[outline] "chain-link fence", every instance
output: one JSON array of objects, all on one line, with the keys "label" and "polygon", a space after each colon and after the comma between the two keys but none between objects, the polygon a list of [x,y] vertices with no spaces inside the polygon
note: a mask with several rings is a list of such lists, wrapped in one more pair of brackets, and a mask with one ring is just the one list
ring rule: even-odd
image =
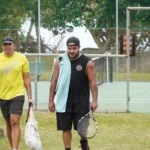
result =
[{"label": "chain-link fence", "polygon": [[[144,108],[146,104],[149,104],[149,96],[147,89],[150,87],[143,85],[135,86],[135,88],[129,87],[127,88],[129,82],[127,82],[127,66],[129,61],[126,60],[126,58],[116,57],[109,57],[97,56],[100,55],[108,54],[114,55],[121,54],[126,55],[126,50],[124,53],[124,48],[126,48],[125,42],[123,38],[126,36],[126,30],[119,28],[118,37],[118,49],[115,41],[116,39],[115,34],[117,29],[113,28],[109,28],[105,31],[98,29],[89,29],[93,37],[95,34],[95,32],[100,35],[100,43],[96,42],[98,46],[97,48],[81,48],[81,53],[88,55],[92,58],[96,68],[97,84],[98,82],[99,87],[103,87],[103,83],[110,83],[117,90],[111,89],[107,94],[107,90],[101,89],[99,91],[100,95],[103,95],[101,102],[105,102],[106,98],[108,101],[103,108],[99,108],[98,112],[99,111],[126,111],[127,107],[127,101],[131,103],[134,102],[133,106],[138,104],[144,105],[140,102],[144,99],[143,101],[145,105],[141,108]],[[50,84],[49,80],[52,70],[54,60],[60,52],[63,54],[66,49],[62,51],[57,51],[51,55],[45,51],[45,47],[41,46],[43,56],[38,55],[38,42],[33,38],[29,43],[24,39],[28,37],[21,34],[18,34],[19,30],[3,30],[0,35],[1,40],[4,36],[10,33],[14,36],[16,43],[16,51],[26,54],[29,61],[30,69],[30,73],[32,81],[33,93],[33,97],[35,101],[35,108],[43,110],[48,109],[48,100],[49,88]],[[150,57],[149,42],[149,30],[147,29],[145,30],[143,29],[134,28],[130,30],[131,35],[134,35],[134,39],[131,44],[133,52],[134,50],[136,55],[130,57],[130,70],[128,71],[130,74],[130,83],[135,82],[139,82],[136,84],[147,83],[150,81],[149,71],[150,73],[150,65],[149,61]],[[124,90],[120,91],[124,94],[120,95],[115,93],[110,98],[105,95],[112,95],[108,93],[114,93],[113,90],[116,92],[118,90],[117,87]],[[61,41],[61,46],[66,45],[64,40],[68,37],[74,35],[70,33]],[[51,45],[58,45],[54,41],[50,40],[47,44],[47,49]],[[124,81],[123,86],[119,87],[113,83],[120,83],[117,81]],[[121,101],[118,99],[123,99],[121,109],[117,108]],[[141,111],[140,105],[135,109]],[[38,64],[38,68],[36,70],[35,64]],[[146,95],[144,98],[139,95]],[[44,33],[42,30],[41,32],[42,36]],[[34,40],[34,44],[30,42]],[[138,90],[137,87],[142,87]],[[112,103],[115,105],[112,108]],[[87,40],[85,35],[85,41]],[[126,97],[130,94],[130,97]],[[133,98],[136,101],[132,101]],[[30,55],[31,51],[33,53]],[[27,107],[25,105],[25,110]],[[16,35],[13,33],[17,33]],[[81,45],[85,43],[81,43]],[[104,95],[101,93],[105,93]],[[102,106],[103,104],[99,105]]]},{"label": "chain-link fence", "polygon": [[[93,61],[95,65],[96,71],[96,76],[97,82],[99,86],[99,101],[100,107],[97,111],[125,111],[128,109],[127,106],[128,99],[126,94],[130,94],[131,98],[133,96],[134,101],[135,105],[139,102],[138,99],[140,99],[138,92],[146,92],[147,97],[143,98],[148,100],[148,96],[147,89],[143,87],[138,86],[138,84],[143,83],[148,83],[150,80],[149,73],[150,69],[149,58],[149,52],[143,52],[139,51],[141,52],[136,52],[136,56],[130,57],[130,81],[127,80],[127,59],[126,55],[116,55],[108,53],[102,54],[84,54],[90,57]],[[40,55],[38,54],[26,54],[29,61],[30,67],[30,72],[32,80],[33,93],[35,101],[35,109],[48,109],[48,103],[49,89],[50,83],[49,81],[52,70],[53,64],[58,54],[49,55],[45,54]],[[129,84],[133,82],[137,84],[137,87],[141,88],[139,89],[127,87],[128,82]],[[111,106],[113,102],[113,107]],[[120,104],[120,108],[118,107]],[[37,63],[37,68],[36,66]]]},{"label": "chain-link fence", "polygon": [[[33,97],[35,101],[35,109],[47,110],[48,108],[48,103],[49,89],[50,83],[49,79],[52,72],[53,64],[58,54],[48,55],[44,54],[38,55],[40,54],[26,54],[27,57],[29,61],[31,78],[32,78],[33,96]],[[127,58],[126,60],[126,55],[115,55],[108,53],[104,53],[106,54],[86,54],[87,56],[91,58],[94,63],[96,70],[96,74],[97,84],[100,86],[107,83],[112,83],[116,81],[124,81],[125,85],[126,83],[126,64]],[[126,106],[126,95],[124,98],[124,109]],[[116,65],[116,61],[117,61],[119,62],[119,66],[117,66]],[[127,89],[125,89],[124,94],[124,96],[127,91]],[[117,71],[119,72],[115,72],[117,67],[118,67]],[[126,109],[121,110],[125,112]],[[117,107],[114,109],[117,110]],[[115,101],[115,96],[114,99]]]}]

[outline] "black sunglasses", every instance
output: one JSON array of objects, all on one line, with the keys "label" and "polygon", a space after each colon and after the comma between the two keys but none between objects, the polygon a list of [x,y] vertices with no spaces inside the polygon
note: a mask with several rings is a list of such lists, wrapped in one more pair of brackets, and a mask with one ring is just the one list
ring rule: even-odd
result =
[{"label": "black sunglasses", "polygon": [[3,47],[4,46],[10,45],[9,46],[13,44],[11,43],[3,43]]}]

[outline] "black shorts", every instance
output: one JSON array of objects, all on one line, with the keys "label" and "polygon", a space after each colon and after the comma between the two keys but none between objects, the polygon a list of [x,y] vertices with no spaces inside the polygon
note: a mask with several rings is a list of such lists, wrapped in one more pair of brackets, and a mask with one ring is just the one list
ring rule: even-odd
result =
[{"label": "black shorts", "polygon": [[60,130],[67,131],[72,129],[72,123],[74,127],[74,130],[77,130],[78,121],[86,114],[84,113],[69,112],[62,113],[58,113],[57,111],[56,115],[57,121],[57,130]]},{"label": "black shorts", "polygon": [[22,115],[23,107],[25,99],[25,96],[18,96],[10,100],[4,100],[0,99],[0,105],[2,114],[5,119],[6,120],[10,118],[10,114],[15,114]]}]

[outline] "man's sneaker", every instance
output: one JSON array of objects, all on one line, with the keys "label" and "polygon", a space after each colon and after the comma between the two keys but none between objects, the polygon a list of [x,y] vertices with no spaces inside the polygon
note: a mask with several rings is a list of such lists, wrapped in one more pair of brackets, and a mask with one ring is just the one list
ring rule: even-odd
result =
[{"label": "man's sneaker", "polygon": [[90,150],[88,143],[88,141],[86,140],[80,140],[80,142],[82,150]]}]

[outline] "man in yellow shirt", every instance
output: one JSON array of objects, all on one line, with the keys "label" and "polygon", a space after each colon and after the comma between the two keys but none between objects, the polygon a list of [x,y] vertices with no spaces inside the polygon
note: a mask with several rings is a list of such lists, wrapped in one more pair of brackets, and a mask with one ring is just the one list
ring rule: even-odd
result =
[{"label": "man in yellow shirt", "polygon": [[13,38],[10,36],[8,36],[3,39],[2,44],[3,51],[0,55],[0,105],[2,114],[6,122],[7,130],[7,134],[10,145],[12,149],[13,150],[18,150],[18,149],[20,138],[21,131],[20,130],[20,116],[22,115],[23,107],[25,99],[25,88],[27,93],[29,103],[31,101],[32,103],[31,83],[30,77],[29,74],[29,66],[28,62],[26,58],[23,54],[18,53],[14,51],[15,47],[15,43]]}]

